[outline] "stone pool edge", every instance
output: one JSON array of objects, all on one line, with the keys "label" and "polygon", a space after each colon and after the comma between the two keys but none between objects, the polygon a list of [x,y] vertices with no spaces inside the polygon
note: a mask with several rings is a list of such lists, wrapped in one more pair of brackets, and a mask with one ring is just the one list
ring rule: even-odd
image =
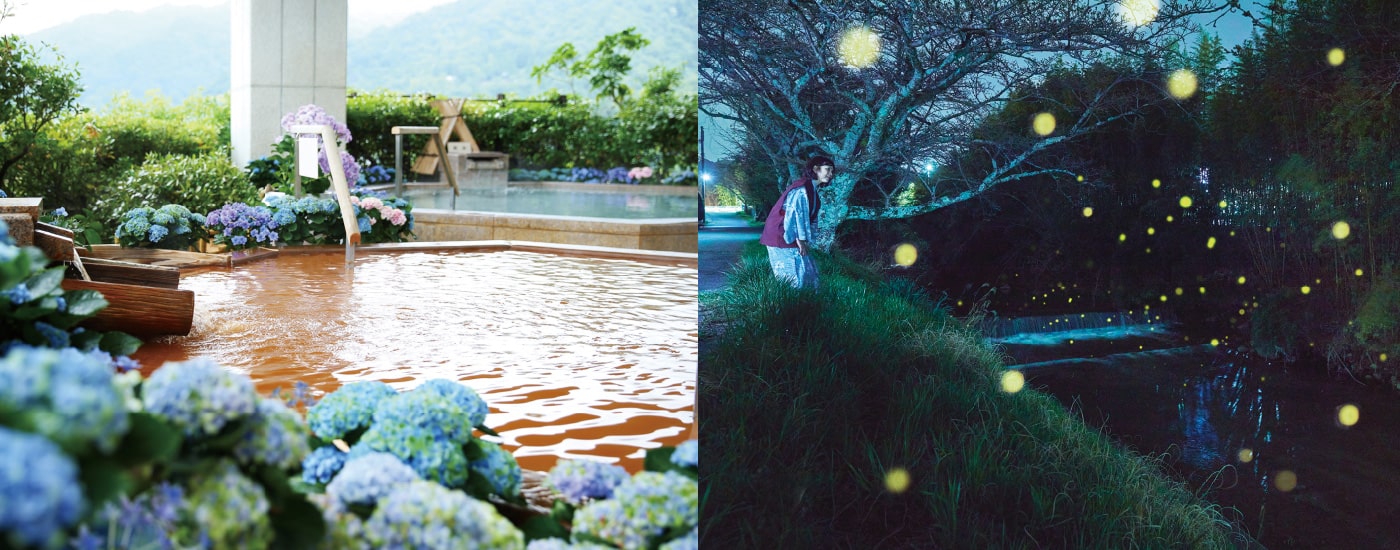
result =
[{"label": "stone pool edge", "polygon": [[[463,251],[474,252],[521,251],[581,257],[630,260],[654,264],[679,265],[698,269],[698,253],[646,250],[575,244],[568,244],[512,240],[462,240],[458,241],[444,241],[389,243],[356,246],[356,254],[407,252]],[[323,253],[344,253],[344,246],[316,245],[312,246],[285,246],[272,249],[279,253],[298,254]],[[267,256],[258,256],[250,259],[255,259]]]}]

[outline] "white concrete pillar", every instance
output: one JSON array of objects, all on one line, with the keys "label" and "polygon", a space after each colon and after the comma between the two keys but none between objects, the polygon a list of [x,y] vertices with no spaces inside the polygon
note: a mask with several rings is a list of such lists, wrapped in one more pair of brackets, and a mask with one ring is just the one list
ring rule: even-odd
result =
[{"label": "white concrete pillar", "polygon": [[272,144],[281,139],[280,118],[305,104],[315,103],[344,124],[346,117],[346,60],[348,9],[346,0],[231,0],[231,133],[234,163],[241,168],[252,160],[270,153]]}]

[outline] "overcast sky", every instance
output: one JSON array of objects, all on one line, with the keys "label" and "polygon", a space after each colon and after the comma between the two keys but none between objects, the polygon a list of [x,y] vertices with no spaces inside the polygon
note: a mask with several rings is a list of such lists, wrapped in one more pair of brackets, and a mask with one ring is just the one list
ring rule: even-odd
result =
[{"label": "overcast sky", "polygon": [[[0,4],[7,2],[12,9],[12,15],[0,22],[0,34],[13,34],[28,35],[75,19],[85,15],[122,11],[142,12],[160,6],[228,6],[228,0],[0,0]],[[348,0],[349,18],[353,21],[377,26],[393,24],[412,14],[440,5],[450,3],[456,0]]]}]

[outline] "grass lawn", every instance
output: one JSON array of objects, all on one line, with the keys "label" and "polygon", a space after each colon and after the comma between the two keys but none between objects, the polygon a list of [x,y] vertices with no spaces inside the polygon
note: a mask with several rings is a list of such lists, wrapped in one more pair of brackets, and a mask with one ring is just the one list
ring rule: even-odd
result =
[{"label": "grass lawn", "polygon": [[[1088,426],[1053,398],[1027,388],[1014,393],[1003,391],[1003,361],[998,352],[936,302],[906,283],[890,281],[839,256],[818,255],[820,291],[797,292],[772,279],[763,247],[753,243],[734,270],[727,288],[701,295],[700,425],[704,462],[701,474],[702,545],[719,548],[1228,548],[1238,544],[1219,510],[1161,472],[1156,460],[1130,452]],[[900,472],[907,473],[907,486],[900,487]]]}]

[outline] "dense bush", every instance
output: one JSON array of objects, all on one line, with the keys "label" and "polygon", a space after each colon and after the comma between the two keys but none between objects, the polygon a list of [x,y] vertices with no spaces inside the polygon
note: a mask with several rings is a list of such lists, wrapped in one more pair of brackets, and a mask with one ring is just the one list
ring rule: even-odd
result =
[{"label": "dense bush", "polygon": [[[522,100],[467,102],[461,114],[482,150],[510,153],[514,168],[531,169],[652,166],[660,172],[659,184],[673,172],[693,169],[698,121],[694,96],[678,96],[663,88],[624,103],[615,116],[600,114],[593,105],[575,100],[563,105],[552,101]],[[363,162],[392,167],[394,141],[389,129],[396,125],[438,126],[441,120],[427,97],[405,97],[387,91],[352,96],[347,105],[347,123],[356,138],[347,149]],[[427,142],[427,135],[405,138],[403,167],[409,170]],[[684,183],[694,183],[683,178],[669,181]]]},{"label": "dense bush", "polygon": [[176,105],[161,95],[148,95],[143,101],[121,94],[101,112],[79,114],[65,118],[44,130],[30,154],[16,164],[8,190],[14,196],[44,196],[48,207],[62,206],[75,213],[88,210],[98,197],[110,193],[105,187],[124,179],[152,154],[198,155],[211,153],[229,146],[229,106],[225,96],[193,96]]},{"label": "dense bush", "polygon": [[[395,92],[381,91],[367,93],[351,91],[347,100],[346,121],[356,139],[347,145],[347,150],[364,164],[392,168],[394,163],[394,137],[390,131],[395,126],[439,126],[441,117],[426,97],[417,96],[405,97]],[[428,135],[407,135],[403,141],[403,165],[407,170],[411,168],[429,139]]]},{"label": "dense bush", "polygon": [[152,206],[176,203],[183,205],[193,212],[209,212],[229,202],[255,202],[259,199],[257,190],[250,184],[244,173],[230,162],[225,151],[194,156],[166,155],[154,155],[124,179],[108,187],[91,210],[106,226],[115,228],[120,214],[139,206]]}]

